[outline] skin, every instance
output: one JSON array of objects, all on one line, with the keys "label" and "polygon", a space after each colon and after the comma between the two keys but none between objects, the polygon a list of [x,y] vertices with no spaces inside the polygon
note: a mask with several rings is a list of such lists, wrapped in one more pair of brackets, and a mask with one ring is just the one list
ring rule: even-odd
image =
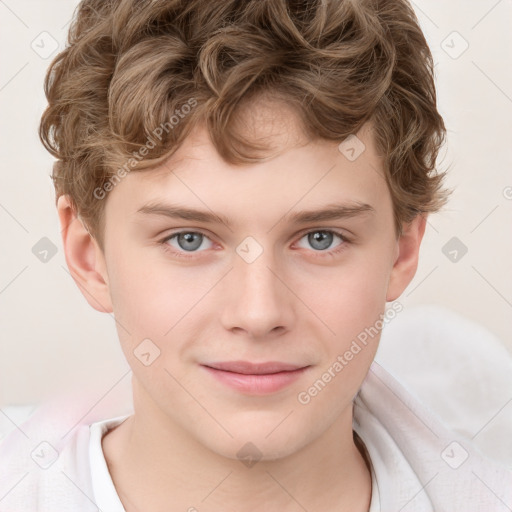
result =
[{"label": "skin", "polygon": [[[261,104],[247,116],[245,130],[272,143],[273,151],[267,161],[235,167],[221,160],[203,127],[198,126],[171,160],[153,170],[129,173],[105,198],[104,251],[75,216],[65,195],[59,198],[58,209],[69,271],[93,308],[115,314],[121,346],[131,368],[135,414],[104,436],[102,445],[116,489],[127,511],[168,511],[172,502],[172,510],[207,511],[368,511],[371,493],[370,471],[352,439],[352,402],[373,360],[380,336],[376,336],[306,405],[299,403],[297,395],[311,386],[348,349],[358,333],[375,324],[389,302],[398,298],[415,274],[426,218],[420,215],[404,226],[400,239],[394,234],[392,201],[383,176],[382,161],[376,152],[369,123],[357,134],[367,149],[352,163],[329,141],[309,141],[298,127],[298,118],[283,105]],[[273,394],[253,396],[236,391],[215,380],[199,363],[240,359],[254,362],[279,361],[310,366],[294,383]],[[349,200],[370,204],[375,211],[349,218],[295,225],[284,216]],[[231,222],[231,227],[137,212],[143,206],[156,200],[225,215]],[[161,241],[179,230],[206,234],[200,247],[189,252],[176,240]],[[146,367],[133,352],[143,339],[150,339],[160,349],[160,356]],[[248,235],[254,238],[264,252],[249,264],[235,250]],[[236,455],[247,442],[254,443],[263,457],[249,468]],[[350,243],[334,234],[323,251],[307,233],[329,229],[353,238]],[[176,251],[192,257],[179,259]]]}]

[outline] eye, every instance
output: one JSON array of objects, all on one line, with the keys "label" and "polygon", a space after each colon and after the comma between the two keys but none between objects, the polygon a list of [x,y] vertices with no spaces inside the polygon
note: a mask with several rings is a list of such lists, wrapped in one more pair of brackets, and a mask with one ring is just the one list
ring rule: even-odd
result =
[{"label": "eye", "polygon": [[[175,255],[180,256],[187,257],[185,253],[190,252],[188,253],[201,252],[197,250],[207,241],[211,242],[207,236],[199,232],[189,231],[183,231],[181,232],[175,233],[167,237],[163,240],[161,242],[166,249],[170,246],[178,250],[172,251]],[[212,247],[206,247],[206,249],[211,248]]]},{"label": "eye", "polygon": [[[349,241],[345,235],[332,230],[319,230],[317,229],[304,234],[300,240],[306,239],[307,243],[317,252],[325,252],[329,254],[337,253],[345,248],[345,246]],[[342,241],[335,246],[334,250],[328,250],[332,245],[336,238]]]},{"label": "eye", "polygon": [[[212,248],[212,242],[204,233],[193,231],[181,231],[172,234],[160,241],[165,250],[171,252],[173,256],[184,258],[193,258],[195,253],[204,252],[201,250]],[[325,229],[316,229],[303,234],[299,240],[299,244],[304,239],[309,244],[320,257],[325,256],[332,256],[344,250],[350,242],[349,238],[345,235],[336,231]],[[332,245],[337,237],[340,241],[333,249],[328,250]],[[303,246],[299,245],[300,247],[307,248]]]}]

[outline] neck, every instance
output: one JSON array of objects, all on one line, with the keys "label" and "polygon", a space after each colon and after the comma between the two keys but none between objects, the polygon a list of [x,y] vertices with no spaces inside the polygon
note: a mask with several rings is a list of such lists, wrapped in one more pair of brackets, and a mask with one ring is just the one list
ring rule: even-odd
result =
[{"label": "neck", "polygon": [[371,492],[371,476],[365,460],[354,442],[352,427],[352,407],[348,408],[319,438],[288,455],[268,460],[264,457],[251,462],[223,456],[205,446],[156,408],[143,407],[134,401],[136,413],[103,437],[103,449],[115,487],[127,512],[153,512],[168,511],[171,502],[173,510],[196,512],[207,509],[216,512],[235,510],[239,512],[278,510],[285,512],[309,510],[368,512]]}]

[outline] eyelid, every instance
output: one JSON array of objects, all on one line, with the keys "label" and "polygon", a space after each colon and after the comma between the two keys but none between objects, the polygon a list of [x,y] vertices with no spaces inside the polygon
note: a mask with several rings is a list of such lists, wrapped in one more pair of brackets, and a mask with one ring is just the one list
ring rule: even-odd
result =
[{"label": "eyelid", "polygon": [[166,234],[161,240],[162,241],[172,238],[173,236],[185,233],[196,233],[201,234],[211,239],[210,235],[208,235],[206,231],[201,229],[195,228],[187,229],[189,228],[179,228]]},{"label": "eyelid", "polygon": [[315,227],[311,228],[306,228],[293,236],[300,238],[310,233],[315,232],[329,232],[335,234],[339,236],[344,240],[348,242],[348,241],[352,241],[353,237],[352,233],[347,230],[339,228],[329,227]]},{"label": "eyelid", "polygon": [[[341,237],[347,241],[352,241],[354,235],[349,231],[345,229],[336,228],[332,227],[310,227],[304,229],[293,235],[293,238],[301,238],[307,234],[314,232],[318,232],[322,231],[329,232],[333,233]],[[198,233],[203,235],[212,241],[213,234],[210,235],[208,231],[200,228],[192,228],[188,229],[178,228],[177,230],[167,234],[164,238],[160,239],[160,242],[163,242],[171,238],[175,235],[183,233]]]},{"label": "eyelid", "polygon": [[[178,229],[178,230],[170,233],[158,241],[158,242],[166,246],[166,242],[176,236],[181,234],[188,233],[199,234],[208,239],[212,244],[216,243],[212,238],[212,237],[200,229]],[[205,251],[196,251],[189,254],[199,253]],[[181,251],[184,252],[186,251]]]}]

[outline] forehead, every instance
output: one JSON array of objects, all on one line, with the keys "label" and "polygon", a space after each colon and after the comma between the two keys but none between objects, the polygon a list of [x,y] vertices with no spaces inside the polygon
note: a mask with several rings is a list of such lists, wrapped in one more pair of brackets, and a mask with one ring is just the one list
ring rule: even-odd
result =
[{"label": "forehead", "polygon": [[241,126],[248,136],[268,145],[270,156],[262,162],[240,165],[226,163],[217,152],[204,125],[197,126],[174,155],[155,169],[131,172],[110,194],[106,210],[119,209],[129,216],[147,204],[167,202],[222,213],[224,217],[262,222],[267,224],[277,216],[281,217],[288,211],[309,209],[342,202],[356,202],[370,204],[378,212],[390,207],[390,197],[384,177],[381,158],[376,154],[371,124],[364,125],[354,138],[348,140],[339,148],[340,141],[308,140],[295,114],[288,107],[267,103],[243,116],[244,122]]}]

